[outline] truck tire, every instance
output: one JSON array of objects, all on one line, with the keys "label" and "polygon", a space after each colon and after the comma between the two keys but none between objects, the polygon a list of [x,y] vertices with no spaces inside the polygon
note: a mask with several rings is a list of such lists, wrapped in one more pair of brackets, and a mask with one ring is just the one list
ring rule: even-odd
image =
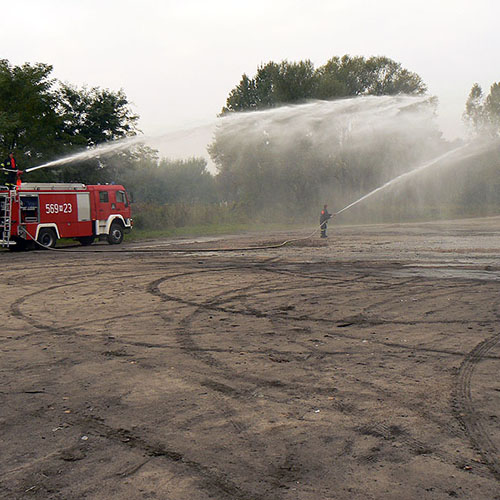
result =
[{"label": "truck tire", "polygon": [[116,244],[120,244],[123,240],[124,235],[124,231],[123,227],[120,223],[116,222],[112,222],[107,238],[108,243],[113,245]]},{"label": "truck tire", "polygon": [[57,238],[55,231],[51,228],[41,228],[37,240],[44,247],[38,247],[41,248],[47,247],[49,248],[53,248],[56,246]]},{"label": "truck tire", "polygon": [[82,246],[91,246],[95,239],[96,238],[92,235],[93,236],[87,236],[78,238],[78,240]]}]

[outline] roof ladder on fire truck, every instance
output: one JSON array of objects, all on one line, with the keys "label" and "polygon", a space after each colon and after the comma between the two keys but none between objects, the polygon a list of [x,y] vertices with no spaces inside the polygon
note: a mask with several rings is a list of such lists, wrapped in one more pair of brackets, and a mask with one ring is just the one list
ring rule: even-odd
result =
[{"label": "roof ladder on fire truck", "polygon": [[1,247],[10,247],[11,226],[11,222],[12,202],[16,195],[16,190],[9,190],[7,195],[4,201],[3,220],[3,235],[1,243]]}]

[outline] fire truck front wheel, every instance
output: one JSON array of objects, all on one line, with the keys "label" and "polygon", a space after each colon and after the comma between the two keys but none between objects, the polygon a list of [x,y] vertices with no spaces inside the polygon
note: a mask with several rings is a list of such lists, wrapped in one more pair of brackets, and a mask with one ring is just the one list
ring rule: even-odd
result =
[{"label": "fire truck front wheel", "polygon": [[114,221],[111,225],[108,236],[107,235],[107,240],[109,244],[120,244],[123,240],[124,234],[124,230],[123,226],[119,223]]},{"label": "fire truck front wheel", "polygon": [[44,247],[54,248],[56,246],[57,238],[55,231],[51,228],[41,228],[37,240],[40,244]]}]

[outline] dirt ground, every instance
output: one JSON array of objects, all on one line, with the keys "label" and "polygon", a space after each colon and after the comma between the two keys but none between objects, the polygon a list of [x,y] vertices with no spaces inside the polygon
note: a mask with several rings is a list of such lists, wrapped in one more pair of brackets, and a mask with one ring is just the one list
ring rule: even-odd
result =
[{"label": "dirt ground", "polygon": [[[248,500],[337,499],[500,499],[500,217],[439,223],[338,227],[330,224],[328,240],[303,239],[282,247],[247,251],[244,247],[272,245],[307,233],[258,234],[209,239],[125,243],[117,248],[102,244],[57,251],[1,252],[0,409],[0,497],[8,499],[162,499],[175,500],[234,499]],[[176,253],[167,251],[181,248],[216,249],[211,252]]]}]

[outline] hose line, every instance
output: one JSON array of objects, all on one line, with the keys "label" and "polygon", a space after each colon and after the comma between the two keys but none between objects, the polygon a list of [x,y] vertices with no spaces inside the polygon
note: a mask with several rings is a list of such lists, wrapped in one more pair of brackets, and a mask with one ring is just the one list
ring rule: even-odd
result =
[{"label": "hose line", "polygon": [[304,237],[285,240],[281,243],[257,246],[230,248],[210,249],[206,248],[196,249],[139,249],[127,249],[111,250],[85,249],[72,249],[56,248],[45,245],[36,239],[33,235],[29,233],[27,229],[23,228],[26,234],[39,246],[44,249],[60,252],[66,252],[73,253],[77,252],[86,253],[186,253],[233,252],[259,250],[276,249],[281,248],[294,242],[306,240],[311,238],[320,230],[321,225],[311,233]]}]

